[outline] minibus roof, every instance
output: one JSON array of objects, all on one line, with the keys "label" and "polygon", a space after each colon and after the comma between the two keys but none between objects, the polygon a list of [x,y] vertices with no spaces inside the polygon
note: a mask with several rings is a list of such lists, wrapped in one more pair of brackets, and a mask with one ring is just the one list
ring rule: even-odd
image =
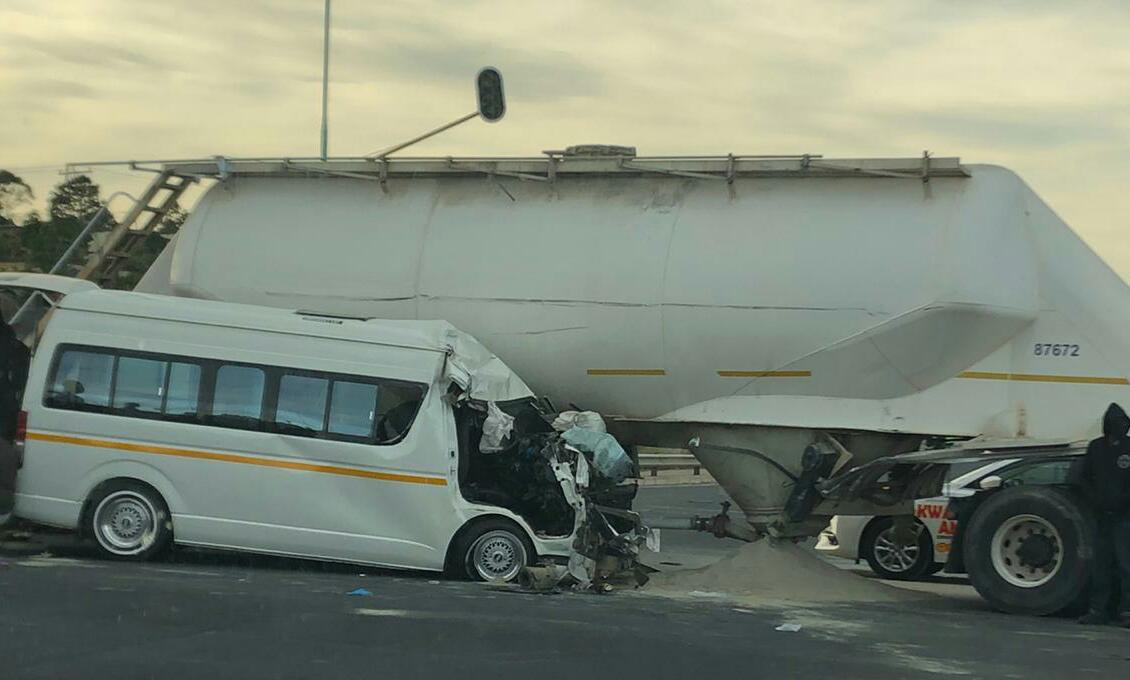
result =
[{"label": "minibus roof", "polygon": [[58,305],[59,309],[268,332],[315,337],[433,352],[447,355],[443,377],[456,383],[473,399],[484,401],[505,401],[533,397],[532,393],[522,380],[472,336],[441,320],[408,320],[364,319],[261,306],[111,290],[90,290],[67,295]]}]

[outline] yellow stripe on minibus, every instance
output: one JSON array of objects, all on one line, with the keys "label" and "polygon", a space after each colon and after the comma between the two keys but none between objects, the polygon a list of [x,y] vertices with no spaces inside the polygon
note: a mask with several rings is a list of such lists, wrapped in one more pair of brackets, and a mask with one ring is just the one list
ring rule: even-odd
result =
[{"label": "yellow stripe on minibus", "polygon": [[1081,376],[992,372],[976,371],[966,371],[961,373],[956,377],[970,379],[995,380],[1033,382],[1062,383],[1091,384],[1126,385],[1130,385],[1130,381],[1123,377]]},{"label": "yellow stripe on minibus", "polygon": [[322,473],[387,481],[443,486],[448,483],[445,478],[395,473],[381,472],[336,466],[284,460],[263,458],[234,454],[114,441],[37,432],[27,432],[26,439],[31,440],[77,445],[142,453],[198,459]]}]

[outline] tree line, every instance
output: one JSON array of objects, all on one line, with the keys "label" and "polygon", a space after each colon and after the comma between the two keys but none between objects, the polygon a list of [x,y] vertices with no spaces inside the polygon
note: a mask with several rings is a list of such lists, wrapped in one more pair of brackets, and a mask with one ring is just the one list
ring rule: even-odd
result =
[{"label": "tree line", "polygon": [[[48,272],[91,219],[97,214],[103,203],[100,187],[88,175],[69,175],[52,189],[48,197],[46,214],[42,215],[34,208],[34,191],[23,179],[11,172],[0,169],[0,263],[18,263],[27,271]],[[164,216],[159,226],[130,256],[119,271],[118,277],[106,285],[113,288],[132,289],[183,222],[187,214],[179,206]],[[88,251],[83,249],[60,274],[73,275],[83,263]],[[111,215],[98,225],[97,232],[109,231],[116,223]]]}]

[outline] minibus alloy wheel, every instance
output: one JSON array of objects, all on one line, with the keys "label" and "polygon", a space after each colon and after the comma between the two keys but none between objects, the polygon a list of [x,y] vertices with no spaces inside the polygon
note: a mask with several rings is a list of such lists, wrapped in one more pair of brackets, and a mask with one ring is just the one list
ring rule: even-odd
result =
[{"label": "minibus alloy wheel", "polygon": [[509,582],[516,579],[524,566],[529,565],[535,553],[532,546],[519,527],[505,520],[488,520],[477,525],[460,537],[456,553],[462,566],[463,576],[472,580],[492,582]]},{"label": "minibus alloy wheel", "polygon": [[168,547],[172,540],[171,519],[166,505],[161,496],[145,484],[123,480],[106,483],[92,494],[87,527],[101,553],[113,559],[141,561],[151,559]]}]

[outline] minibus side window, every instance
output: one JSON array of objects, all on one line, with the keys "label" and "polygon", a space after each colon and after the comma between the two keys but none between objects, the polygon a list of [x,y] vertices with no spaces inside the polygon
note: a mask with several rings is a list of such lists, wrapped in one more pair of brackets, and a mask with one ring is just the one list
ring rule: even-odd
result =
[{"label": "minibus side window", "polygon": [[290,374],[283,374],[280,379],[275,419],[276,431],[286,434],[316,436],[325,430],[326,407],[329,390],[329,381],[324,378]]},{"label": "minibus side window", "polygon": [[397,442],[406,435],[423,401],[424,389],[420,386],[395,383],[381,384],[377,410],[376,444],[387,444]]},{"label": "minibus side window", "polygon": [[52,407],[79,410],[104,411],[110,404],[115,356],[110,354],[89,352],[75,350],[65,350],[59,355],[45,400],[45,404]]},{"label": "minibus side window", "polygon": [[237,365],[221,365],[218,369],[216,375],[211,417],[208,424],[241,429],[260,429],[265,381],[265,372],[259,368]]},{"label": "minibus side window", "polygon": [[167,362],[126,356],[118,358],[115,376],[115,383],[112,408],[130,413],[142,413],[157,414],[161,412],[162,399],[167,368]]},{"label": "minibus side window", "polygon": [[193,364],[174,362],[169,367],[167,386],[163,413],[171,419],[193,419],[198,415],[201,372],[200,366]]},{"label": "minibus side window", "polygon": [[328,429],[330,433],[352,437],[368,438],[372,436],[375,422],[378,386],[374,384],[335,380],[333,386],[333,396],[330,408]]},{"label": "minibus side window", "polygon": [[43,404],[49,407],[98,412],[112,415],[264,431],[364,444],[391,445],[402,440],[413,423],[427,391],[425,385],[390,379],[323,373],[306,369],[229,363],[221,361],[118,349],[65,345],[59,348]]}]

